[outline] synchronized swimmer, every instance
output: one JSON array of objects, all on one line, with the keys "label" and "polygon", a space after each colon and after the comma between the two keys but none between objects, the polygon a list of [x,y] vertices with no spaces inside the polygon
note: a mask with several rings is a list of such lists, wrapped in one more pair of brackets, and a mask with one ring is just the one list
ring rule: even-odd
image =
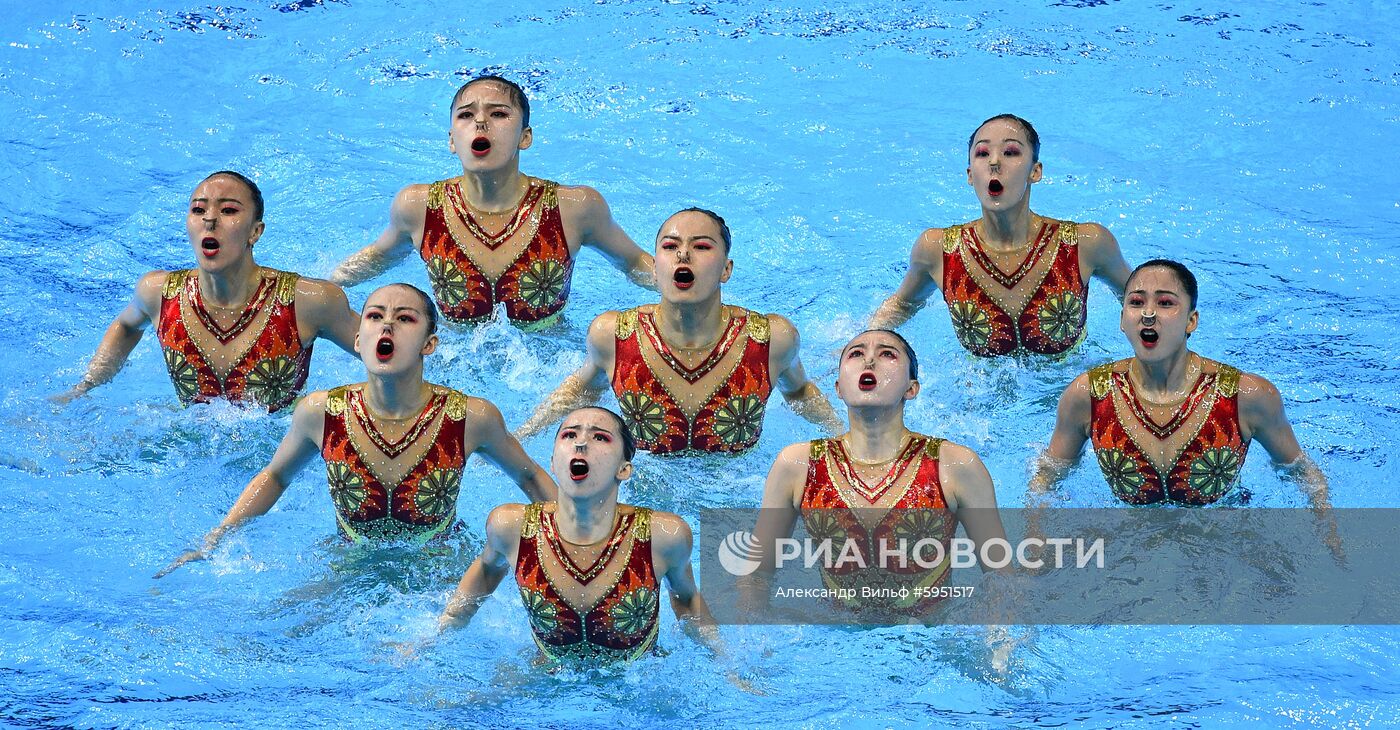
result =
[{"label": "synchronized swimmer", "polygon": [[[730,229],[719,213],[684,208],[663,221],[648,255],[617,225],[602,197],[591,188],[564,186],[520,173],[520,154],[533,142],[528,98],[519,86],[498,76],[481,76],[460,87],[453,98],[448,144],[463,166],[460,177],[403,188],[377,241],[341,262],[327,282],[257,266],[252,251],[264,232],[262,195],[254,181],[234,171],[215,172],[196,186],[185,221],[196,268],[148,273],[105,334],[80,383],[52,399],[64,404],[113,378],[153,320],[177,398],[185,405],[222,398],[274,411],[295,404],[288,432],[268,465],[253,476],[223,520],[155,577],[208,556],[230,531],[269,510],[315,453],[322,455],[339,531],[347,541],[424,545],[456,530],[464,462],[479,452],[514,482],[531,502],[498,506],[486,519],[485,546],[446,605],[439,627],[461,626],[513,570],[537,645],[552,660],[604,663],[633,659],[655,649],[662,580],[677,615],[699,640],[719,653],[723,647],[691,569],[692,529],[680,516],[618,502],[619,485],[634,473],[637,450],[654,454],[743,453],[757,444],[772,391],[828,436],[784,447],[768,475],[755,534],[763,544],[790,534],[800,518],[810,531],[844,534],[869,549],[878,537],[915,529],[946,543],[960,524],[975,543],[1005,539],[992,477],[972,449],[909,429],[904,408],[921,391],[916,349],[894,330],[941,290],[961,346],[977,356],[1051,356],[1068,352],[1084,339],[1089,281],[1097,277],[1122,298],[1120,323],[1133,356],[1082,373],[1063,391],[1050,441],[1029,483],[1032,500],[1053,491],[1090,441],[1112,497],[1131,505],[1209,505],[1233,493],[1250,441],[1259,441],[1285,475],[1299,481],[1319,514],[1329,509],[1326,478],[1298,445],[1277,389],[1265,379],[1198,355],[1186,346],[1199,321],[1196,278],[1184,264],[1156,258],[1130,271],[1112,234],[1098,224],[1054,220],[1030,211],[1030,189],[1042,176],[1039,135],[1028,121],[1006,113],[987,120],[969,138],[967,175],[983,213],[970,223],[926,230],[916,241],[904,281],[841,352],[835,394],[846,405],[848,428],[802,366],[799,331],[787,318],[724,303],[721,289],[735,270]],[[424,380],[423,361],[439,347],[438,321],[475,324],[502,307],[511,323],[532,330],[555,322],[567,301],[580,247],[594,247],[638,285],[659,291],[658,303],[597,315],[586,334],[586,363],[551,392],[513,435],[492,403]],[[360,357],[366,380],[300,396],[317,337]],[[370,293],[357,320],[341,287],[375,278],[416,250],[426,265],[432,296],[406,283],[383,286]],[[898,587],[937,588],[948,580],[948,564],[882,575],[827,570],[826,585],[842,589],[863,581]],[[552,449],[552,477],[526,454],[519,441],[562,419]],[[924,592],[878,609],[919,616],[937,605]],[[611,389],[622,415],[594,405]],[[772,574],[771,553],[758,576]]]}]

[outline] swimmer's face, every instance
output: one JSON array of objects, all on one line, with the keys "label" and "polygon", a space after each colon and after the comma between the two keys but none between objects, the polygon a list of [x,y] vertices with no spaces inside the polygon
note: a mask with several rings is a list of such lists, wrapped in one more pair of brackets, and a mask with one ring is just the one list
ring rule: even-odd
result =
[{"label": "swimmer's face", "polygon": [[381,375],[390,375],[421,368],[423,357],[434,351],[438,342],[437,334],[429,334],[429,321],[422,296],[415,290],[402,286],[391,285],[380,288],[371,294],[364,305],[354,346],[368,372]]},{"label": "swimmer's face", "polygon": [[1190,308],[1190,300],[1180,280],[1174,271],[1166,267],[1150,266],[1139,270],[1127,283],[1120,320],[1120,328],[1126,335],[1138,358],[1146,360],[1162,359],[1175,355],[1186,347],[1187,336],[1198,326],[1198,313]]},{"label": "swimmer's face", "polygon": [[718,294],[721,284],[729,280],[733,265],[726,253],[719,225],[706,214],[696,211],[685,211],[675,214],[663,224],[658,235],[655,251],[655,276],[663,299],[680,302],[700,301]]},{"label": "swimmer's face", "polygon": [[455,100],[449,136],[449,147],[460,159],[465,171],[485,171],[497,169],[517,159],[519,151],[527,149],[532,141],[532,130],[522,126],[523,114],[506,87],[494,81],[483,81],[469,85]]},{"label": "swimmer's face", "polygon": [[561,492],[575,498],[595,496],[607,490],[616,490],[620,482],[631,476],[633,466],[625,457],[623,438],[620,429],[624,427],[608,412],[594,408],[583,408],[568,414],[564,419],[556,435],[550,467]]},{"label": "swimmer's face", "polygon": [[1027,198],[1031,184],[1040,181],[1042,173],[1041,163],[1032,161],[1033,151],[1025,129],[1019,123],[1009,119],[995,119],[985,124],[975,133],[973,144],[969,152],[968,181],[975,191],[983,207],[990,210],[1002,210],[1021,203]]},{"label": "swimmer's face", "polygon": [[888,332],[868,331],[857,336],[842,350],[836,389],[837,396],[849,406],[894,406],[915,398],[919,391],[919,382],[911,379],[909,357],[902,343]]},{"label": "swimmer's face", "polygon": [[255,219],[255,209],[251,192],[244,183],[232,177],[219,175],[202,182],[192,194],[187,213],[187,232],[200,270],[208,272],[219,271],[251,255],[253,246],[263,233],[264,223]]}]

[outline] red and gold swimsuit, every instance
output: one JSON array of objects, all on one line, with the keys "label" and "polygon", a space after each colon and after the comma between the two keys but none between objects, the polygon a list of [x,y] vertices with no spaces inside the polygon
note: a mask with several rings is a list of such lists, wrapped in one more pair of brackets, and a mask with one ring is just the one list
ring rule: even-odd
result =
[{"label": "red and gold swimsuit", "polygon": [[[637,308],[619,313],[616,326],[616,352],[612,385],[626,422],[636,439],[638,448],[659,454],[692,451],[738,453],[755,445],[761,433],[766,401],[772,390],[768,371],[770,327],[766,315],[736,307],[729,307],[730,318],[717,344],[698,368],[687,368],[671,351],[658,332],[653,311]],[[685,410],[664,381],[668,380],[676,386],[695,385],[713,371],[723,372],[727,367],[729,375],[716,379],[715,388],[692,415]]]},{"label": "red and gold swimsuit", "polygon": [[[365,405],[362,385],[336,387],[328,393],[324,420],[322,454],[326,464],[328,484],[342,535],[351,540],[426,542],[452,527],[465,459],[464,442],[467,397],[456,390],[434,385],[431,399],[401,439],[391,441],[378,430]],[[403,473],[396,483],[382,477],[389,468]],[[398,458],[415,451],[423,454],[415,462]]]},{"label": "red and gold swimsuit", "polygon": [[[291,404],[306,381],[313,346],[302,346],[294,307],[298,274],[263,268],[260,283],[235,324],[228,331],[219,326],[203,305],[197,272],[190,270],[170,272],[164,286],[156,330],[170,377],[181,402],[186,405],[222,397],[234,401],[253,401],[274,411]],[[195,328],[226,346],[243,336],[244,348],[221,378],[213,357],[205,352],[192,332]]]},{"label": "red and gold swimsuit", "polygon": [[[486,231],[473,215],[456,180],[434,182],[430,187],[424,228],[419,252],[427,267],[436,302],[445,319],[463,324],[487,319],[498,302],[504,302],[507,316],[513,324],[542,326],[565,306],[570,290],[573,262],[565,236],[555,182],[532,178],[512,218],[500,232]],[[494,282],[486,276],[474,253],[479,245],[494,251],[519,235],[523,235],[527,242],[517,257]]]},{"label": "red and gold swimsuit", "polygon": [[[1081,281],[1076,223],[1045,218],[1021,266],[1015,272],[1005,273],[991,260],[971,223],[945,228],[942,288],[956,335],[963,346],[975,355],[989,357],[1029,353],[1045,355],[1065,353],[1082,339],[1087,313],[1088,287]],[[1018,318],[1013,318],[1000,302],[1030,276],[1040,277]],[[988,291],[988,287],[1001,287],[996,298]]]},{"label": "red and gold swimsuit", "polygon": [[[948,579],[950,546],[956,531],[956,519],[948,508],[939,477],[939,451],[944,440],[912,433],[882,478],[872,485],[861,477],[839,438],[810,441],[809,467],[799,506],[809,539],[832,539],[836,556],[848,539],[859,550],[865,567],[838,564],[822,570],[823,580],[830,590],[853,589],[856,598],[845,602],[848,608],[865,611],[895,611],[901,613],[923,613],[941,601],[920,590],[942,585]],[[932,538],[942,543],[944,559],[929,569],[913,562],[913,546],[920,540]],[[881,544],[894,551],[903,539],[910,560],[902,567],[894,558],[879,566]],[[888,589],[863,598],[865,588]],[[923,551],[924,560],[932,560],[933,552]],[[878,522],[867,522],[878,513]]]},{"label": "red and gold swimsuit", "polygon": [[[1189,395],[1166,424],[1159,424],[1144,410],[1127,373],[1113,371],[1122,361],[1094,368],[1089,374],[1091,387],[1091,437],[1099,466],[1115,496],[1125,502],[1138,505],[1171,502],[1198,506],[1214,502],[1230,491],[1244,462],[1248,446],[1242,439],[1237,399],[1240,371],[1222,363],[1214,373],[1202,373]],[[1149,458],[1146,449],[1154,449],[1163,455],[1175,450],[1176,455],[1163,475]]]},{"label": "red and gold swimsuit", "polygon": [[[654,647],[658,628],[659,586],[652,559],[650,510],[638,507],[627,513],[619,511],[613,531],[596,561],[587,566],[579,566],[571,559],[559,534],[553,510],[545,511],[541,502],[526,506],[515,573],[536,643],[549,659],[608,663],[634,660]],[[588,585],[598,577],[614,582],[601,593]],[[564,597],[559,581],[574,583],[563,591],[578,596],[573,603]],[[575,605],[589,604],[587,610],[578,610]]]}]

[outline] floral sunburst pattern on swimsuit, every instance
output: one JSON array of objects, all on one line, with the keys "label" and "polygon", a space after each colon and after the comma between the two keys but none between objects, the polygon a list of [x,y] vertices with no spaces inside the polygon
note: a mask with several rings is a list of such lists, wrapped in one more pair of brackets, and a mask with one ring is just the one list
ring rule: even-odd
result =
[{"label": "floral sunburst pattern on swimsuit", "polygon": [[970,301],[957,301],[949,307],[956,335],[965,348],[975,352],[985,348],[992,334],[991,319],[987,312]]},{"label": "floral sunburst pattern on swimsuit", "polygon": [[1145,478],[1134,461],[1121,448],[1099,450],[1097,454],[1097,461],[1113,493],[1126,501],[1131,501],[1145,482]]},{"label": "floral sunburst pattern on swimsuit", "polygon": [[351,469],[348,465],[338,462],[329,462],[327,466],[327,476],[331,495],[337,509],[343,514],[350,515],[358,512],[367,497],[367,490],[363,476]]},{"label": "floral sunburst pattern on swimsuit", "polygon": [[454,266],[443,257],[435,256],[428,263],[427,269],[430,281],[438,302],[446,308],[456,308],[470,298],[470,288],[466,277],[461,270]]},{"label": "floral sunburst pattern on swimsuit", "polygon": [[1234,450],[1224,447],[1210,448],[1190,463],[1188,482],[1191,488],[1200,494],[1206,501],[1213,501],[1223,495],[1232,486],[1240,466],[1240,459]]},{"label": "floral sunburst pattern on swimsuit", "polygon": [[627,635],[637,635],[651,627],[658,608],[657,593],[644,585],[623,594],[609,610],[609,614],[617,631]]},{"label": "floral sunburst pattern on swimsuit", "polygon": [[665,430],[665,409],[644,393],[636,392],[627,392],[620,397],[619,403],[628,427],[637,441],[649,443],[658,438]]},{"label": "floral sunburst pattern on swimsuit", "polygon": [[529,307],[542,308],[555,301],[563,290],[566,279],[566,271],[563,265],[553,260],[537,260],[530,264],[529,269],[521,274],[519,281],[519,289],[521,297]]},{"label": "floral sunburst pattern on swimsuit", "polygon": [[198,378],[195,368],[191,365],[183,354],[173,349],[164,349],[164,359],[178,398],[182,403],[189,404],[199,392]]},{"label": "floral sunburst pattern on swimsuit", "polygon": [[414,497],[414,507],[425,517],[439,520],[451,514],[456,503],[460,489],[461,473],[459,469],[436,468],[425,475],[418,483]]},{"label": "floral sunburst pattern on swimsuit", "polygon": [[743,395],[730,398],[724,405],[716,411],[714,418],[714,431],[723,443],[730,446],[752,442],[761,428],[765,409],[763,400],[753,395]]},{"label": "floral sunburst pattern on swimsuit", "polygon": [[1054,341],[1063,342],[1071,339],[1078,335],[1081,330],[1080,318],[1083,310],[1083,303],[1080,297],[1072,292],[1064,292],[1048,298],[1038,312],[1038,321],[1041,332]]},{"label": "floral sunburst pattern on swimsuit", "polygon": [[846,537],[846,531],[840,523],[833,511],[828,509],[807,511],[803,516],[804,524],[809,537],[814,541],[819,543],[825,541],[843,542]]},{"label": "floral sunburst pattern on swimsuit", "polygon": [[291,399],[296,386],[296,363],[288,356],[278,356],[261,360],[255,365],[247,377],[247,389],[254,399],[265,406],[275,408]]},{"label": "floral sunburst pattern on swimsuit", "polygon": [[537,633],[546,635],[554,631],[558,626],[558,608],[546,598],[542,592],[528,588],[521,588],[522,601],[528,614],[532,626]]}]

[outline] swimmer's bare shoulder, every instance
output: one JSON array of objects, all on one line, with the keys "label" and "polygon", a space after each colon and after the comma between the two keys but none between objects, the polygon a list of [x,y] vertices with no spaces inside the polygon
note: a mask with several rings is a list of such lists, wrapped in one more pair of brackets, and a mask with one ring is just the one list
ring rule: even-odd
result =
[{"label": "swimmer's bare shoulder", "polygon": [[910,274],[921,273],[927,276],[935,287],[942,288],[942,276],[945,229],[936,227],[926,229],[916,240],[910,253]]},{"label": "swimmer's bare shoulder", "polygon": [[653,556],[662,558],[662,564],[655,566],[658,574],[665,574],[671,567],[688,561],[693,545],[693,534],[689,525],[677,514],[661,511],[652,511],[650,519]]},{"label": "swimmer's bare shoulder", "polygon": [[397,193],[391,206],[391,226],[401,234],[408,234],[414,243],[418,243],[425,223],[431,185],[426,183],[414,183],[406,186]]},{"label": "swimmer's bare shoulder", "polygon": [[148,319],[154,320],[159,309],[164,289],[172,272],[164,270],[150,271],[139,279],[134,290],[132,303],[136,305],[141,313],[145,314]]},{"label": "swimmer's bare shoulder", "polygon": [[[617,337],[617,326],[619,318],[623,313],[617,310],[607,310],[595,317],[588,330],[586,347],[590,365],[600,370],[611,380],[615,364]],[[653,305],[647,305],[641,310],[645,311]]]},{"label": "swimmer's bare shoulder", "polygon": [[979,456],[971,448],[956,442],[944,440],[938,447],[940,482],[950,508],[969,507],[995,507],[995,496],[993,484],[989,473]]},{"label": "swimmer's bare shoulder", "polygon": [[805,441],[791,444],[783,448],[778,454],[768,475],[762,507],[790,506],[795,507],[799,506],[810,463],[812,447],[811,442]]}]

